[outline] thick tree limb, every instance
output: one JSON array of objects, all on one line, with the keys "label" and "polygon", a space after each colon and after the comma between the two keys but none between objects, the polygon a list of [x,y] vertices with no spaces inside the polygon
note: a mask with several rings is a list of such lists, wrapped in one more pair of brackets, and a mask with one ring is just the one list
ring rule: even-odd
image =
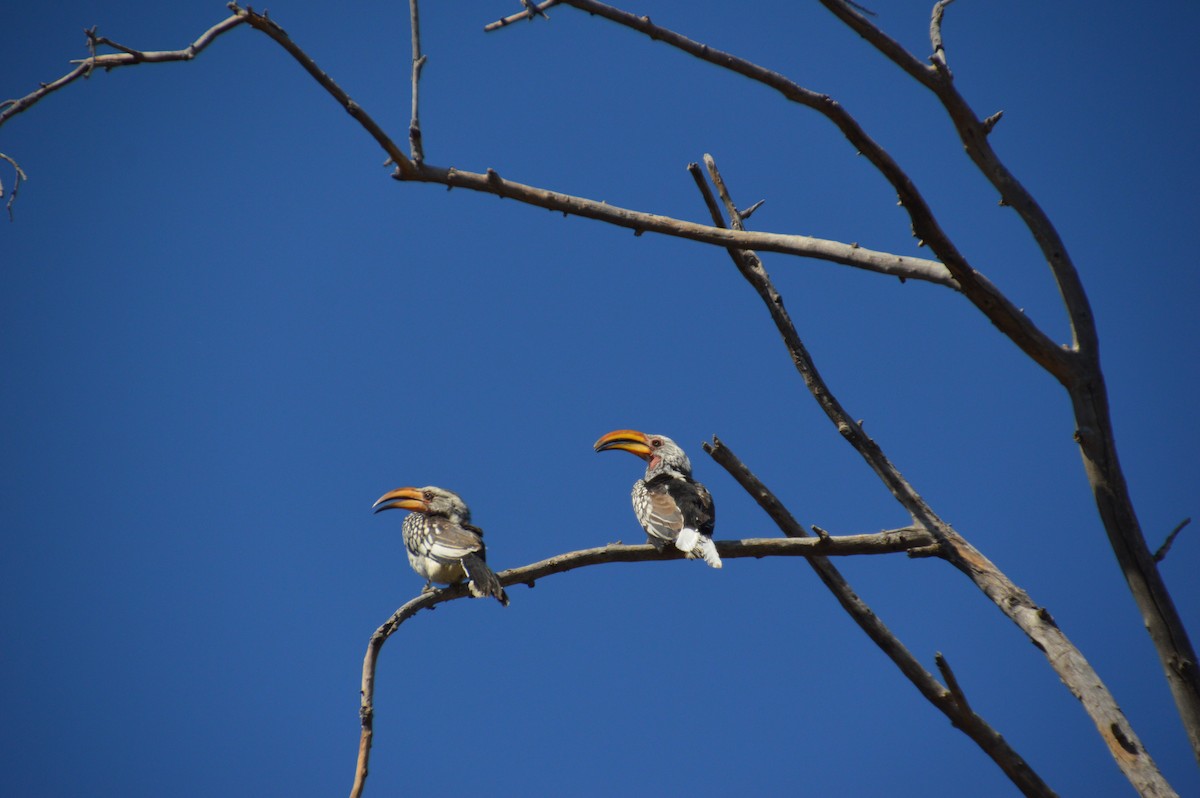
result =
[{"label": "thick tree limb", "polygon": [[[1055,796],[1054,792],[1000,734],[962,701],[956,683],[949,690],[940,684],[920,663],[856,593],[834,565],[826,557],[810,557],[808,563],[848,614],[930,703],[944,714],[988,755],[1026,796]],[[762,507],[785,535],[792,539],[813,540],[780,501],[721,441],[714,437],[712,444],[705,444],[705,449]],[[815,540],[834,539],[822,537]]]},{"label": "thick tree limb", "polygon": [[[816,558],[900,552],[929,545],[933,541],[929,534],[913,526],[864,535],[834,536],[825,539],[805,538],[792,539],[767,538],[714,541],[723,559],[793,556]],[[376,665],[379,653],[386,640],[407,620],[422,610],[431,609],[439,604],[469,596],[466,585],[460,584],[422,594],[403,605],[373,633],[369,641],[362,670],[360,715],[361,733],[354,781],[350,794],[351,798],[361,798],[367,777],[373,737],[374,695]],[[499,580],[504,587],[520,584],[533,586],[538,579],[584,567],[617,562],[663,561],[683,558],[682,553],[670,548],[661,552],[651,545],[626,545],[618,543],[566,553],[499,573]]]},{"label": "thick tree limb", "polygon": [[[934,707],[944,714],[988,755],[1026,796],[1053,796],[1054,792],[1000,734],[970,708],[956,680],[947,677],[947,687],[943,687],[890,631],[883,622],[858,596],[834,565],[824,557],[808,559],[810,566],[851,617]],[[715,436],[712,443],[703,447],[762,507],[785,535],[791,538],[805,538],[807,534],[803,527],[765,485]],[[725,224],[722,212],[698,166],[691,163],[689,169],[716,225]],[[728,252],[739,270],[744,272],[752,264],[762,265],[755,252],[730,248]],[[742,227],[742,217],[721,181],[716,183],[733,224]],[[827,539],[824,530],[813,527],[820,539]],[[935,542],[925,554],[936,553],[940,547]],[[940,652],[936,659],[941,669],[943,662]],[[710,171],[720,179],[714,164]]]},{"label": "thick tree limb", "polygon": [[[886,150],[871,138],[848,111],[829,96],[804,88],[780,74],[652,23],[648,17],[639,17],[595,0],[561,0],[565,4],[612,21],[681,50],[699,59],[736,73],[774,89],[787,99],[819,112],[833,123],[859,153],[869,160],[892,186],[911,219],[913,235],[928,246],[949,271],[961,291],[999,329],[1040,365],[1061,381],[1069,377],[1068,362],[1072,353],[1065,351],[1043,332],[981,273],[973,269],[942,229],[916,186]],[[741,248],[765,250],[747,245]]]},{"label": "thick tree limb", "polygon": [[[916,526],[928,530],[937,542],[940,555],[961,571],[1019,627],[1042,652],[1068,689],[1079,699],[1123,773],[1141,796],[1176,796],[1102,681],[1079,651],[1054,622],[1048,611],[1038,605],[1018,586],[934,512],[834,396],[816,368],[759,258],[753,253],[745,253],[745,257],[734,258],[739,270],[764,301],[797,369],[814,398],[841,434],[858,452],[902,506],[910,513]],[[741,225],[735,205],[711,156],[705,156],[705,164],[733,225]]]},{"label": "thick tree limb", "polygon": [[[264,15],[230,4],[236,15],[209,30],[191,47],[169,53],[110,54],[88,59],[71,74],[51,85],[51,90],[60,88],[86,72],[89,64],[108,69],[152,61],[187,60],[220,34],[243,22],[270,37],[285,50],[371,135],[396,166],[394,177],[403,181],[425,182],[473,190],[568,214],[589,218],[642,233],[653,232],[725,247],[733,246],[818,259],[905,279],[929,282],[956,289],[958,285],[944,265],[936,261],[870,250],[856,245],[797,235],[734,231],[639,211],[506,180],[492,170],[482,174],[425,164],[409,158],[373,118],[322,70],[276,23]],[[49,91],[43,89],[17,101],[0,115],[0,122],[39,100]]]},{"label": "thick tree limb", "polygon": [[935,49],[934,67],[926,66],[843,0],[820,0],[824,6],[938,98],[949,115],[970,159],[999,192],[1002,204],[1012,207],[1032,234],[1058,286],[1072,332],[1074,356],[1067,360],[1068,367],[1062,374],[1052,371],[1069,393],[1076,421],[1076,438],[1097,508],[1112,548],[1155,647],[1194,754],[1200,763],[1200,671],[1196,651],[1159,571],[1138,520],[1118,456],[1107,391],[1100,362],[1098,337],[1094,316],[1081,279],[1065,245],[1048,215],[993,151],[988,136],[994,121],[980,120],[956,88],[950,70],[938,68],[944,2],[937,4],[930,38]]}]

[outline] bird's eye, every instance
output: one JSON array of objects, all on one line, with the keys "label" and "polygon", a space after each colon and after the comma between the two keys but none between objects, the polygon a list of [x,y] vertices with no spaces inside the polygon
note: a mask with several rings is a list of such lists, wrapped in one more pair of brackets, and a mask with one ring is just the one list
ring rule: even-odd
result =
[{"label": "bird's eye", "polygon": [[662,439],[655,438],[650,441],[651,447],[658,448],[662,446]]},{"label": "bird's eye", "polygon": [[433,495],[431,491],[423,491],[423,498],[427,501],[432,501]]}]

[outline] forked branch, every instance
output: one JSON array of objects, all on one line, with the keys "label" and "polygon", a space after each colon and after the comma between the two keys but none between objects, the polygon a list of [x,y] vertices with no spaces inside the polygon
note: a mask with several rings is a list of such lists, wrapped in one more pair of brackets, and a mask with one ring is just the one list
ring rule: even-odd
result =
[{"label": "forked branch", "polygon": [[[933,540],[927,533],[913,526],[866,535],[836,536],[820,539],[810,538],[790,539],[768,538],[714,541],[723,559],[793,556],[815,558],[903,552],[928,546]],[[398,630],[402,624],[422,610],[431,609],[441,603],[467,597],[469,593],[465,585],[461,584],[423,594],[406,603],[371,635],[363,662],[360,713],[360,741],[351,798],[360,798],[366,782],[373,739],[374,696],[376,667],[379,653],[386,640]],[[559,555],[497,574],[504,587],[522,584],[532,587],[538,579],[580,568],[616,562],[638,562],[680,559],[683,555],[675,549],[659,551],[650,545],[624,545],[618,543]]]},{"label": "forked branch", "polygon": [[[836,398],[818,371],[794,326],[779,295],[756,253],[731,253],[741,273],[764,301],[796,367],[811,394],[842,436],[860,454],[900,504],[911,514],[915,525],[932,533],[941,556],[962,572],[1045,654],[1052,668],[1088,713],[1117,764],[1141,796],[1176,796],[1141,743],[1105,685],[1080,652],[1054,622],[1048,611],[1037,604],[979,551],[934,512]],[[711,156],[705,156],[706,167],[733,225],[741,225],[733,199]],[[757,488],[749,492],[756,497],[761,492]]]}]

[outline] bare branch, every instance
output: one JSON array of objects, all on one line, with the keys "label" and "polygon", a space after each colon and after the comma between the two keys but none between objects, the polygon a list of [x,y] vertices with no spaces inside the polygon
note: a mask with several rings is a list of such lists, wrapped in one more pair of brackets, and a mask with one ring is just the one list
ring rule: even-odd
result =
[{"label": "bare branch", "polygon": [[880,252],[849,244],[797,235],[745,232],[704,225],[660,215],[631,210],[607,203],[560,193],[503,179],[494,169],[482,174],[421,164],[410,174],[398,173],[394,176],[400,180],[428,182],[488,193],[571,215],[594,219],[632,230],[636,233],[653,232],[725,247],[734,246],[819,259],[906,279],[920,280],[954,288],[956,284],[943,265],[935,261]]},{"label": "bare branch", "polygon": [[1160,562],[1165,558],[1179,533],[1191,522],[1191,518],[1189,517],[1182,520],[1168,535],[1159,549],[1155,552],[1154,557],[1155,562]]},{"label": "bare branch", "polygon": [[413,161],[418,164],[424,161],[424,157],[419,119],[419,87],[420,75],[427,58],[421,51],[419,16],[419,0],[409,0],[412,51],[411,88],[411,118],[409,130],[410,153]]},{"label": "bare branch", "polygon": [[[997,732],[962,701],[958,701],[953,689],[949,692],[930,675],[876,614],[858,596],[834,565],[825,558],[809,558],[809,564],[845,610],[868,636],[929,701],[975,742],[1027,796],[1053,796],[1053,792],[1019,754]],[[766,486],[714,435],[713,444],[704,444],[704,448],[759,504],[787,537],[807,539],[805,530]],[[706,155],[705,162],[732,222],[738,228],[743,227],[743,220],[710,156]],[[722,223],[721,212],[697,165],[692,163],[689,168],[716,225]],[[736,267],[750,280],[749,273],[763,268],[755,252],[729,248],[729,253]],[[929,546],[911,548],[908,552],[923,551],[926,556],[936,553],[940,546],[935,543]],[[812,528],[820,541],[833,540],[826,531],[814,524]],[[786,315],[780,302],[778,310]]]},{"label": "bare branch", "polygon": [[933,51],[930,60],[939,71],[949,72],[946,60],[941,30],[945,8],[955,0],[937,0],[932,11],[930,27],[930,38]]},{"label": "bare branch", "polygon": [[245,22],[279,43],[376,141],[396,166],[396,179],[434,183],[484,192],[572,215],[582,216],[633,230],[637,234],[653,232],[726,247],[733,246],[819,259],[905,279],[922,280],[958,290],[958,284],[943,264],[936,261],[876,251],[855,245],[798,235],[733,231],[625,208],[505,180],[493,171],[483,174],[416,163],[404,154],[371,116],[343,90],[274,22],[264,15],[230,4],[236,15],[213,27],[191,46],[181,51],[104,54],[83,62],[71,74],[25,98],[11,102],[0,115],[0,122],[37,101],[46,93],[67,84],[85,73],[89,64],[106,69],[146,62],[190,59],[220,33]]},{"label": "bare branch", "polygon": [[521,0],[526,9],[522,11],[488,24],[484,28],[484,32],[491,32],[523,20],[531,20],[536,16],[541,16],[549,20],[546,10],[558,4],[559,0],[546,0],[540,3],[534,3],[530,0]]},{"label": "bare branch", "polygon": [[192,60],[218,37],[246,21],[240,14],[236,14],[218,23],[206,31],[190,45],[180,50],[143,52],[135,54],[128,52],[101,55],[75,62],[77,66],[64,76],[48,84],[43,84],[35,91],[21,98],[6,101],[0,111],[0,125],[4,124],[8,119],[30,108],[45,96],[89,74],[95,66],[106,70],[143,63]]},{"label": "bare branch", "polygon": [[[818,576],[850,616],[928,701],[944,714],[988,755],[1026,796],[1055,796],[1054,792],[998,732],[939,683],[918,661],[851,587],[835,566],[824,557],[813,557],[807,560]],[[705,449],[764,509],[786,536],[802,536],[807,533],[769,489],[720,441],[714,437],[712,445],[705,444]],[[837,538],[822,537],[817,540],[833,540]]]},{"label": "bare branch", "polygon": [[[971,266],[943,230],[913,182],[888,153],[864,131],[855,118],[831,97],[802,87],[780,74],[652,23],[648,17],[640,17],[593,0],[561,0],[565,4],[620,24],[711,63],[773,88],[787,99],[817,111],[830,120],[857,150],[870,161],[895,190],[901,204],[909,214],[914,237],[929,246],[950,272],[962,292],[998,328],[1028,355],[1064,384],[1073,375],[1069,362],[1072,353],[1065,351],[1044,333],[985,277]],[[934,68],[917,63],[917,69],[924,73],[935,73]],[[892,41],[893,47],[903,53],[903,48]],[[836,0],[821,0],[827,5]],[[763,249],[749,244],[746,248]],[[855,18],[863,19],[856,11]]]},{"label": "bare branch", "polygon": [[281,27],[264,15],[249,9],[243,9],[231,2],[229,6],[241,18],[254,28],[270,37],[286,51],[369,133],[384,150],[401,174],[414,172],[416,167],[366,111],[349,97],[304,51],[295,44]]},{"label": "bare branch", "polygon": [[[1121,770],[1142,796],[1176,796],[1139,740],[1109,691],[1081,653],[1052,620],[1051,615],[934,512],[834,396],[822,378],[793,325],[780,297],[757,257],[734,258],[741,272],[760,295],[786,344],[794,364],[814,398],[843,437],[854,447],[902,506],[911,514],[915,525],[928,530],[940,545],[940,555],[969,577],[978,588],[1043,651],[1055,672],[1087,711]],[[710,155],[704,161],[729,210],[735,207]]]},{"label": "bare branch", "polygon": [[[791,539],[766,538],[714,541],[723,559],[797,556],[823,560],[829,556],[842,556],[894,553],[929,544],[931,536],[912,526],[873,534],[831,537],[819,540],[812,538]],[[351,798],[359,798],[365,786],[373,738],[374,686],[378,654],[384,643],[404,622],[424,609],[431,609],[441,603],[470,596],[464,583],[422,594],[406,603],[371,635],[363,662],[360,713],[360,743]],[[653,545],[625,545],[617,544],[570,552],[499,573],[498,577],[503,587],[522,584],[532,587],[538,579],[584,567],[619,562],[665,561],[683,558],[683,554],[672,548],[659,552]]]},{"label": "bare branch", "polygon": [[938,668],[941,673],[946,684],[955,701],[963,712],[971,712],[970,707],[965,695],[960,686],[955,675],[941,652],[935,653],[935,661]]},{"label": "bare branch", "polygon": [[[1071,328],[1073,352],[1062,361],[1063,371],[1051,370],[1070,394],[1076,421],[1076,435],[1085,469],[1104,528],[1157,653],[1196,760],[1200,763],[1200,669],[1195,648],[1158,570],[1137,517],[1119,459],[1103,373],[1101,367],[1094,316],[1078,272],[1060,236],[1044,210],[1001,161],[987,138],[998,116],[981,122],[955,87],[949,73],[929,69],[842,0],[820,0],[830,11],[935,94],[949,115],[972,162],[999,192],[1002,204],[1013,207],[1039,246],[1060,292]],[[969,297],[971,288],[947,261]]]},{"label": "bare branch", "polygon": [[[20,188],[21,183],[29,179],[17,161],[4,153],[0,153],[0,158],[10,164],[14,170],[14,179],[13,186],[5,206],[11,221],[13,217],[13,213],[12,208]],[[4,191],[3,182],[0,180],[0,198],[4,197]]]}]

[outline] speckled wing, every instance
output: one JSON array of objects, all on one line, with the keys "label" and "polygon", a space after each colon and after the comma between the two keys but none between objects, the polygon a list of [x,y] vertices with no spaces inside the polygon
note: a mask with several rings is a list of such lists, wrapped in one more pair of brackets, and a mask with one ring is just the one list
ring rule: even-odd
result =
[{"label": "speckled wing", "polygon": [[470,530],[455,524],[444,518],[429,518],[428,522],[432,525],[432,538],[425,554],[433,560],[444,563],[457,563],[468,555],[475,554],[484,557],[484,545],[481,536]]},{"label": "speckled wing", "polygon": [[664,481],[652,480],[650,484],[640,480],[634,485],[633,496],[633,504],[636,516],[640,524],[651,537],[664,541],[673,541],[684,526],[684,517],[678,504],[668,491]]}]

